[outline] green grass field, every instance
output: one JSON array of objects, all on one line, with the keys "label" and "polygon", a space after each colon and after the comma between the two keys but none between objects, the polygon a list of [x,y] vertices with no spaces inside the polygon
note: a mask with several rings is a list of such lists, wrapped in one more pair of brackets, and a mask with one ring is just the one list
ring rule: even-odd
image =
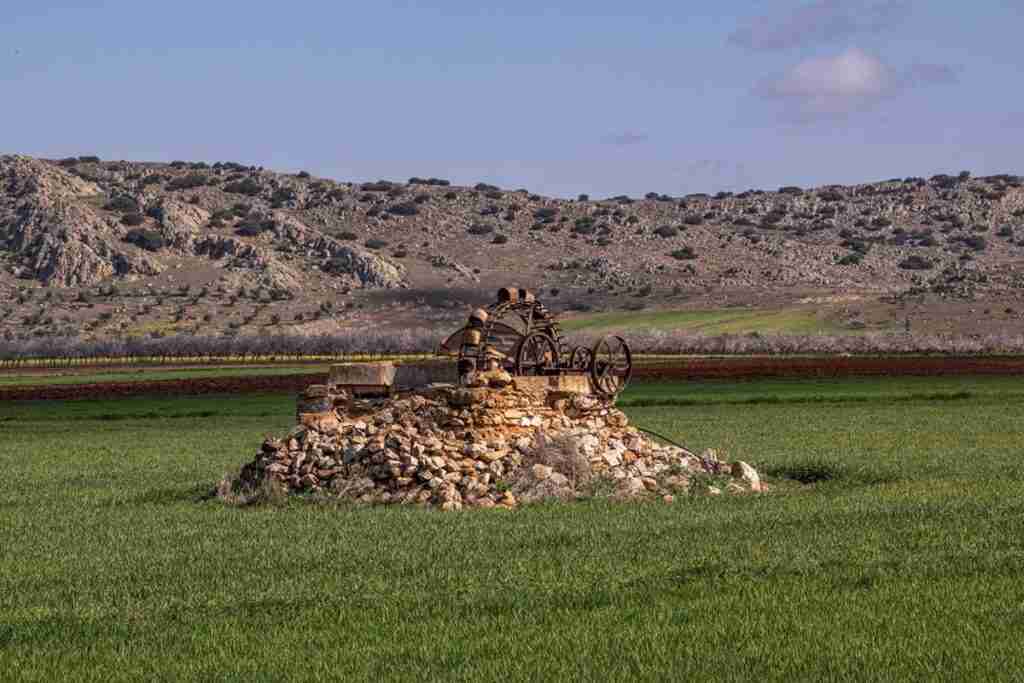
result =
[{"label": "green grass field", "polygon": [[737,334],[756,332],[771,334],[850,334],[854,332],[835,323],[818,317],[813,307],[800,307],[775,310],[759,310],[742,308],[694,311],[619,311],[607,313],[584,314],[565,319],[561,325],[567,331],[605,332],[615,330],[655,329],[660,330],[680,330],[711,335],[732,333]]},{"label": "green grass field", "polygon": [[[672,505],[602,502],[448,514],[409,508],[364,509],[300,502],[280,507],[232,508],[202,497],[220,477],[250,458],[264,434],[288,430],[294,409],[289,396],[0,404],[0,679],[13,680],[651,680],[1018,680],[1024,665],[1024,615],[1024,402],[1010,379],[896,379],[636,386],[623,398],[633,421],[697,448],[716,447],[771,474],[773,494],[754,497],[684,499]],[[805,486],[792,478],[822,480]]]},{"label": "green grass field", "polygon": [[92,384],[110,382],[129,382],[186,379],[231,377],[270,376],[329,372],[330,363],[311,363],[302,365],[213,367],[163,368],[158,367],[110,370],[74,371],[55,369],[43,372],[38,371],[30,373],[14,371],[0,374],[0,387],[60,385],[64,384]]}]

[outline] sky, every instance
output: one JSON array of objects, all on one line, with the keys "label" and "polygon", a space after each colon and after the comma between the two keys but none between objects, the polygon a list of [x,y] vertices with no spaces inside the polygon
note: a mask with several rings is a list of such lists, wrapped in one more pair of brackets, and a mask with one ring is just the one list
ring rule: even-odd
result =
[{"label": "sky", "polygon": [[1024,51],[1019,48],[1024,6],[1019,0],[816,0],[811,2],[623,0],[387,0],[277,3],[227,0],[60,2],[49,0],[4,0],[0,5],[0,152],[49,157],[94,154],[106,159],[231,161],[352,181],[439,176],[460,185],[481,182],[557,196],[709,192],[860,182],[970,170],[978,175],[1024,172]]}]

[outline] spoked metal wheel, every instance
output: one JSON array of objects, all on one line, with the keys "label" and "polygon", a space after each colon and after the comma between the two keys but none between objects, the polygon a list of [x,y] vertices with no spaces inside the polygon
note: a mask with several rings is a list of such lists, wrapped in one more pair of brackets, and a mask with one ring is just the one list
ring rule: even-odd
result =
[{"label": "spoked metal wheel", "polygon": [[591,349],[581,346],[575,346],[572,350],[569,360],[569,367],[573,370],[588,372],[590,369],[593,357],[593,353]]},{"label": "spoked metal wheel", "polygon": [[516,355],[515,375],[542,375],[549,371],[557,368],[558,354],[557,346],[552,338],[542,333],[528,334],[520,343]]},{"label": "spoked metal wheel", "polygon": [[624,339],[618,336],[606,336],[597,342],[593,348],[590,368],[590,374],[595,390],[602,395],[609,397],[615,396],[625,388],[629,381],[632,371],[632,361],[630,349]]}]

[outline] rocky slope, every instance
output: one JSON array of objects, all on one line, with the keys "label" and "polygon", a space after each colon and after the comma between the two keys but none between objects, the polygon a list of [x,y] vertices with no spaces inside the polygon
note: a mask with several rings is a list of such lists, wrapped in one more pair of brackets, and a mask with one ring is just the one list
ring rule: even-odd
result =
[{"label": "rocky slope", "polygon": [[164,334],[180,331],[243,333],[274,326],[313,333],[356,323],[401,326],[456,320],[476,293],[512,283],[545,291],[556,309],[612,309],[650,305],[762,305],[854,297],[894,301],[913,297],[1004,302],[1019,300],[1024,283],[1017,267],[1024,249],[1024,189],[1018,176],[905,178],[870,184],[707,195],[558,199],[488,186],[454,187],[435,179],[357,184],[232,164],[102,162],[91,157],[53,161],[0,155],[0,297],[0,328],[5,336]]}]

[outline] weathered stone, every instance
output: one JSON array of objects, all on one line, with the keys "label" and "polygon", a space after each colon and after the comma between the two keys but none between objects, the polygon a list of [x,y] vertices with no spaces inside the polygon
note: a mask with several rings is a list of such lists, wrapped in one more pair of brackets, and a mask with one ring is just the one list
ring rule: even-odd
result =
[{"label": "weathered stone", "polygon": [[549,478],[554,471],[552,467],[539,464],[537,464],[532,467],[532,473],[535,479],[542,481]]},{"label": "weathered stone", "polygon": [[760,478],[756,470],[744,461],[737,461],[732,464],[732,476],[742,480],[752,492],[759,492],[761,488],[761,483]]}]

